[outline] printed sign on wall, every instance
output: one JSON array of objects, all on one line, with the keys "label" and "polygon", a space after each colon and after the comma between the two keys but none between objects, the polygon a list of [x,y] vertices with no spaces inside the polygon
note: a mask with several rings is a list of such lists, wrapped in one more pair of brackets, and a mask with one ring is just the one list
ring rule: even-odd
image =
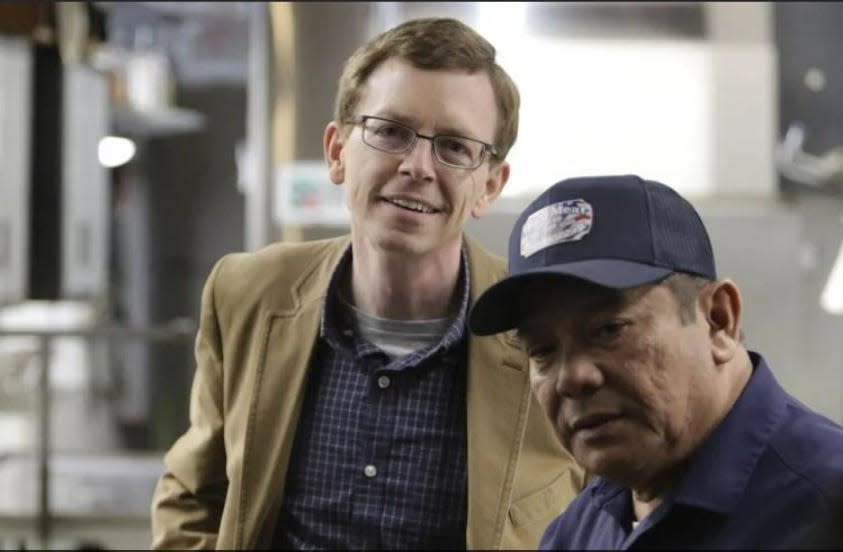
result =
[{"label": "printed sign on wall", "polygon": [[333,184],[329,179],[327,167],[323,161],[297,161],[277,168],[275,182],[275,209],[273,215],[277,224],[303,224],[344,225],[348,223],[348,214],[344,201],[344,187]]}]

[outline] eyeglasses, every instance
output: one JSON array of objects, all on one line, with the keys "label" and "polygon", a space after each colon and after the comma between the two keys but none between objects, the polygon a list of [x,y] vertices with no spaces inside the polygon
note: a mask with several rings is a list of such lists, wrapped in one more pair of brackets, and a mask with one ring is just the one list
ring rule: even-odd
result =
[{"label": "eyeglasses", "polygon": [[426,136],[419,133],[407,125],[387,119],[365,115],[349,118],[348,124],[361,124],[363,142],[375,149],[389,153],[401,154],[411,150],[415,145],[418,138],[423,138],[431,141],[435,158],[444,165],[451,167],[470,170],[476,169],[484,162],[486,152],[493,156],[497,156],[497,150],[495,146],[481,141],[463,137],[444,135]]}]

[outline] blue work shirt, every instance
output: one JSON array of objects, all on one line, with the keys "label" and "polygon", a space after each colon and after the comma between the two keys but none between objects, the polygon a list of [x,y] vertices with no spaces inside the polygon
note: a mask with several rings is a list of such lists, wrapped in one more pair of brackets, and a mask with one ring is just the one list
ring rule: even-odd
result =
[{"label": "blue work shirt", "polygon": [[694,455],[680,480],[659,507],[632,529],[633,514],[630,489],[598,477],[593,479],[561,516],[552,522],[542,538],[539,549],[587,549],[620,550],[646,548],[696,549],[728,549],[745,548],[764,549],[801,547],[809,542],[816,527],[830,512],[831,505],[839,499],[843,480],[843,428],[807,408],[783,390],[760,355],[750,352],[754,370],[748,384],[728,414]]}]

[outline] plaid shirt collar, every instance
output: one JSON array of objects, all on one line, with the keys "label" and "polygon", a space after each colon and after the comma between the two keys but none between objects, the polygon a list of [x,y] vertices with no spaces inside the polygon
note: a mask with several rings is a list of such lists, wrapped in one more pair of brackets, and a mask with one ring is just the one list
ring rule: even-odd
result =
[{"label": "plaid shirt collar", "polygon": [[[320,335],[332,348],[356,348],[357,357],[379,350],[372,345],[358,339],[356,344],[350,340],[350,333],[346,333],[351,324],[340,305],[339,290],[351,268],[352,250],[349,243],[336,266],[330,280],[323,308],[320,326]],[[461,249],[461,263],[457,286],[460,291],[460,304],[456,316],[438,344],[425,352],[423,359],[451,348],[466,336],[466,324],[470,295],[470,267],[467,250],[464,243]],[[416,362],[423,360],[419,357]]]}]

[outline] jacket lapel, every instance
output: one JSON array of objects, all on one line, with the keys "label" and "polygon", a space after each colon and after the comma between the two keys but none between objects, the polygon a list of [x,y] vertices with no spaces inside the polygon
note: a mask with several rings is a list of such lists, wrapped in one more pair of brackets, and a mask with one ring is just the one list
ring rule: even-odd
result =
[{"label": "jacket lapel", "polygon": [[[499,547],[510,498],[529,403],[530,391],[526,368],[526,359],[510,334],[498,334],[486,337],[470,335],[467,390],[468,469],[468,520],[467,545],[469,549],[491,549]],[[471,262],[471,301],[473,305],[480,293],[504,275],[499,264],[493,264],[491,258],[471,242],[467,240]]]},{"label": "jacket lapel", "polygon": [[286,308],[275,309],[265,314],[254,383],[253,398],[248,422],[243,463],[241,502],[240,506],[242,535],[237,536],[238,549],[270,545],[271,530],[280,509],[286,475],[304,393],[311,354],[317,339],[325,295],[333,269],[347,241],[338,241],[336,248],[303,276],[291,290],[279,290],[279,294],[292,291],[293,304]]}]

